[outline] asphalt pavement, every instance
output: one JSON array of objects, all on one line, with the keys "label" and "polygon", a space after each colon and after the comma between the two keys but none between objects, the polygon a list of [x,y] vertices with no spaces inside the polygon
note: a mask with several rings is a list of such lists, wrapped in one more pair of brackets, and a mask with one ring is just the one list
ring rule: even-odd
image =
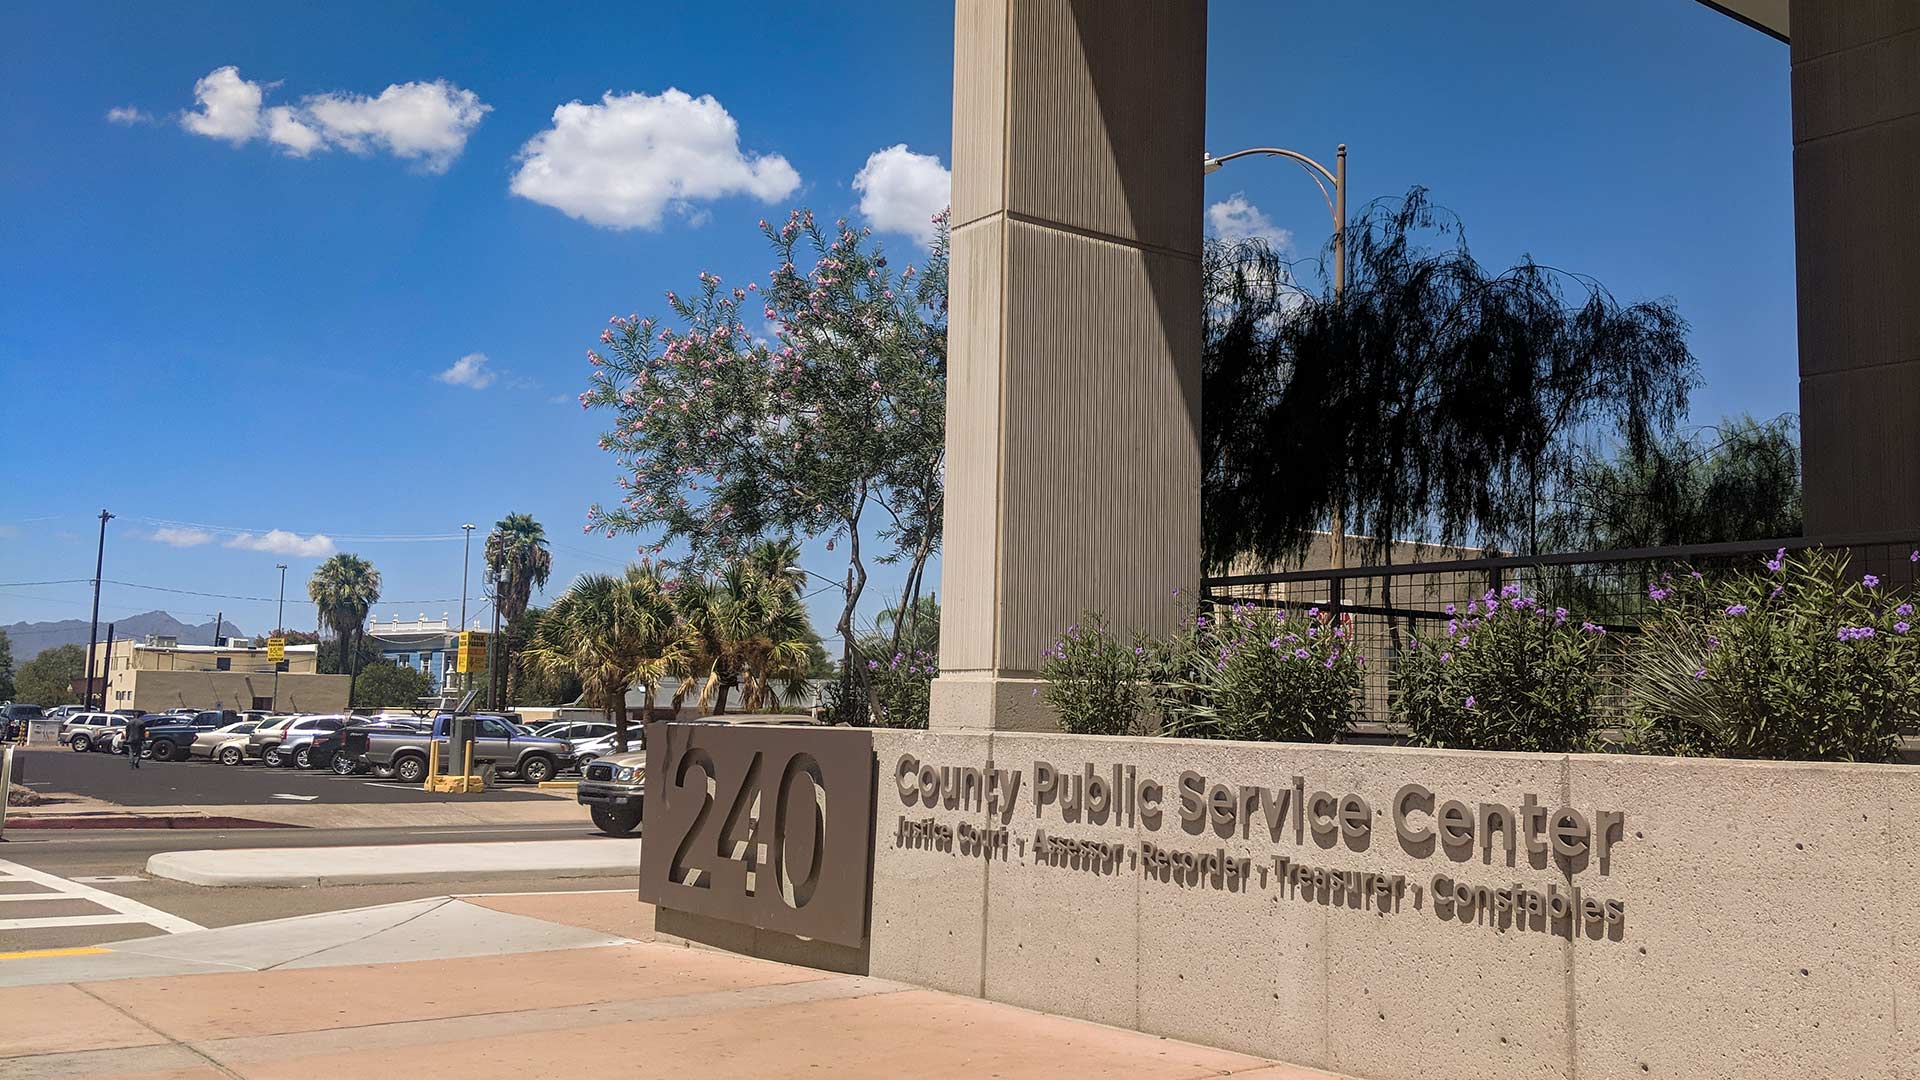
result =
[{"label": "asphalt pavement", "polygon": [[31,831],[11,832],[0,846],[0,896],[59,893],[60,897],[0,902],[0,953],[81,947],[152,936],[157,929],[178,932],[156,922],[94,922],[116,912],[116,897],[137,917],[143,908],[199,927],[214,927],[461,893],[637,889],[637,873],[530,883],[523,878],[491,879],[480,874],[452,885],[447,882],[283,888],[209,888],[147,877],[143,871],[150,855],[165,851],[252,847],[322,847],[528,840],[603,840],[611,844],[632,843],[599,836],[585,820],[578,823],[356,829]]},{"label": "asphalt pavement", "polygon": [[358,803],[409,803],[511,801],[544,798],[535,786],[512,780],[484,793],[455,795],[424,792],[421,787],[365,775],[341,777],[329,771],[269,768],[259,763],[228,767],[204,760],[164,762],[144,761],[138,770],[130,767],[126,756],[97,753],[77,753],[61,749],[36,749],[26,754],[24,783],[39,793],[62,792],[132,807],[161,806],[224,806],[294,802]]}]

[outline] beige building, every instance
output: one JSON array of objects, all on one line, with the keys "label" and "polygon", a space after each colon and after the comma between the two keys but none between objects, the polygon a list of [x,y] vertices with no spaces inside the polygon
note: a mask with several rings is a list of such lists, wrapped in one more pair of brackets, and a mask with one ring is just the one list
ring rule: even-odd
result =
[{"label": "beige building", "polygon": [[163,711],[178,708],[270,709],[287,712],[338,712],[347,707],[349,677],[317,673],[317,645],[287,646],[283,671],[268,661],[264,640],[228,639],[226,645],[182,645],[169,637],[152,637],[143,642],[117,640],[108,654],[96,661],[95,677],[106,679],[106,708]]}]

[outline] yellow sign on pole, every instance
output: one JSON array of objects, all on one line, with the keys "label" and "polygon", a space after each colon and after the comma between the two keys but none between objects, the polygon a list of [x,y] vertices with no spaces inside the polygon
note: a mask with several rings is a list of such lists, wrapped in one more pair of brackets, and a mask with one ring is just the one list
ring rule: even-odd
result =
[{"label": "yellow sign on pole", "polygon": [[463,674],[479,674],[487,671],[487,633],[478,631],[463,631],[459,633],[456,661],[456,671]]},{"label": "yellow sign on pole", "polygon": [[267,658],[270,663],[279,663],[285,660],[285,654],[286,638],[276,636],[267,638]]}]

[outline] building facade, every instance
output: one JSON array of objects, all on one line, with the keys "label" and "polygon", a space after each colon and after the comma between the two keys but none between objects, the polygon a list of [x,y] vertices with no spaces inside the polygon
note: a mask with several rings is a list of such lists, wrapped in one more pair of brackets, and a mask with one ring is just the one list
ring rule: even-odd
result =
[{"label": "building facade", "polygon": [[454,673],[457,651],[458,629],[451,624],[446,613],[436,620],[430,620],[421,612],[415,620],[402,622],[397,613],[391,622],[381,623],[377,615],[371,617],[366,633],[366,640],[381,652],[382,659],[397,666],[410,668],[426,675],[435,693],[447,686],[447,675]]},{"label": "building facade", "polygon": [[287,646],[283,664],[269,663],[264,639],[228,638],[220,645],[181,645],[175,638],[155,636],[142,641],[119,641],[95,661],[95,678],[105,680],[104,702],[107,709],[136,709],[153,712],[182,708],[213,709],[262,709],[280,712],[336,712],[346,709],[350,682],[346,675],[324,675],[317,672],[318,647],[312,644]]}]

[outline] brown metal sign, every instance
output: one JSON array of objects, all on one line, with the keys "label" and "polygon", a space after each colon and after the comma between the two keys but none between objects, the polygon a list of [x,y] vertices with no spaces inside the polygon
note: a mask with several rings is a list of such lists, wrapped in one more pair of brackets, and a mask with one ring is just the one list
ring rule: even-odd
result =
[{"label": "brown metal sign", "polygon": [[656,905],[856,948],[865,942],[870,894],[874,792],[874,758],[870,733],[859,729],[795,726],[668,723],[649,728],[639,898]]}]

